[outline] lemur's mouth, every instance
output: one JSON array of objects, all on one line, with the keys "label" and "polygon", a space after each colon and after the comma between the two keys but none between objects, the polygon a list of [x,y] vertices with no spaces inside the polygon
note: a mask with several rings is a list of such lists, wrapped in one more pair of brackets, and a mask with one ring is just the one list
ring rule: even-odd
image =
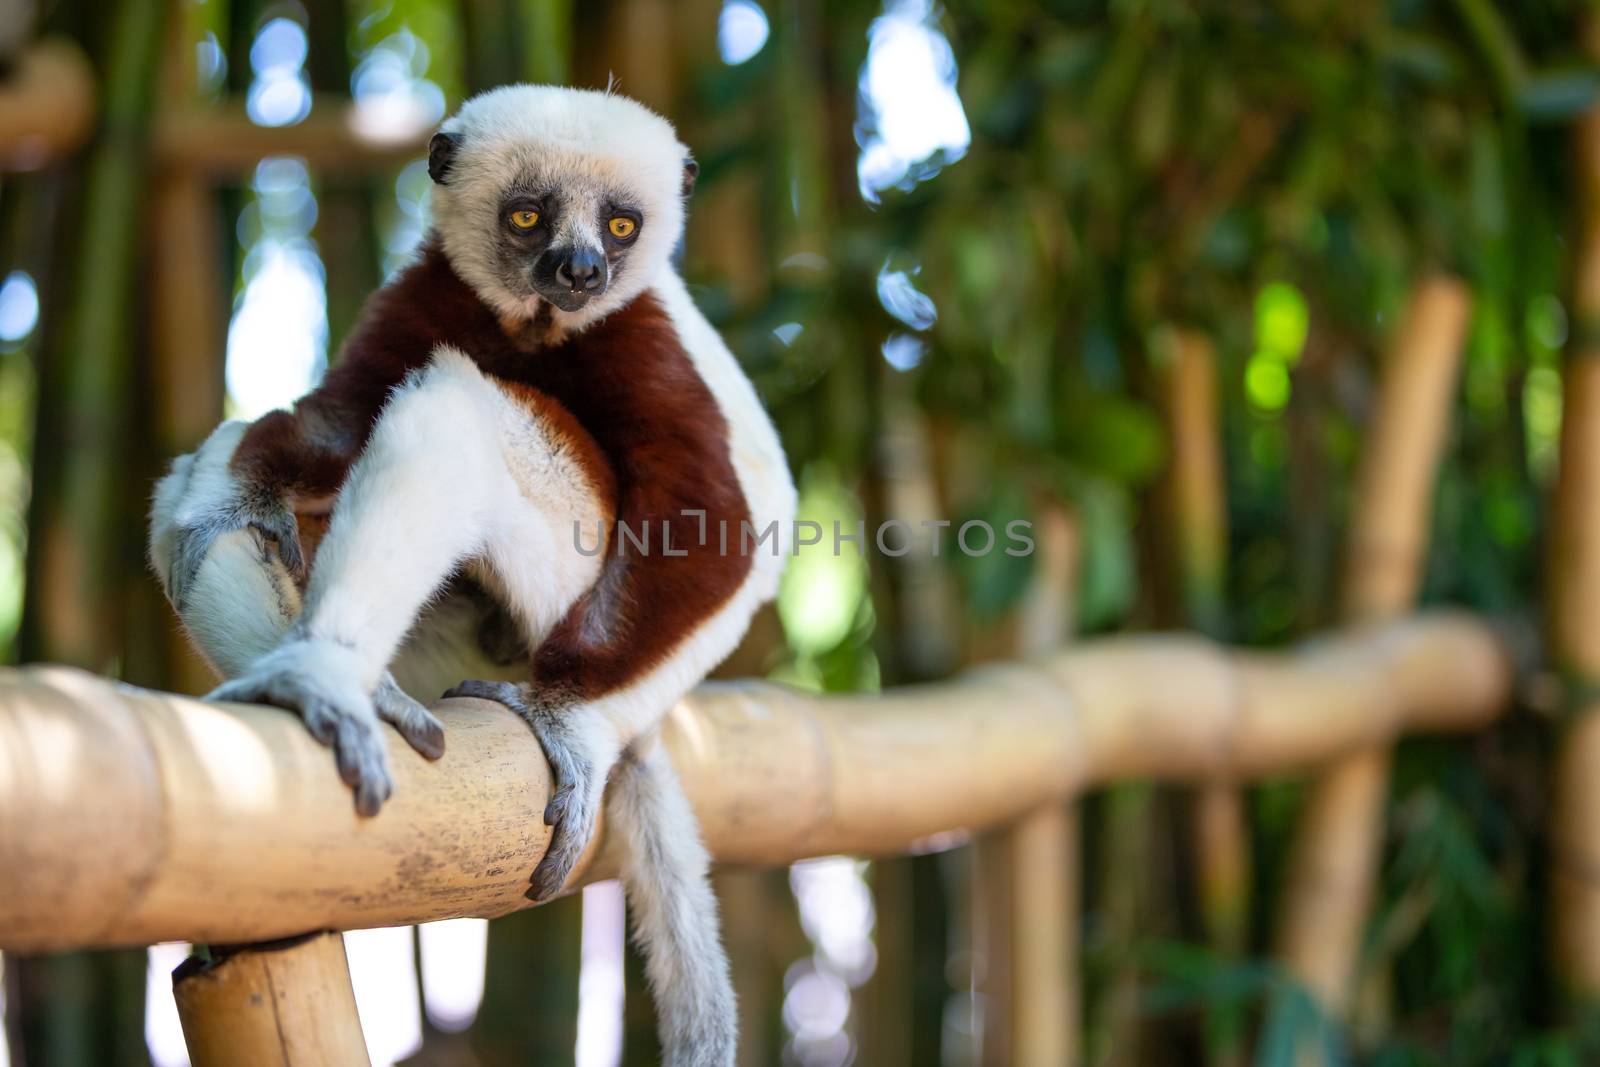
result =
[{"label": "lemur's mouth", "polygon": [[593,291],[575,291],[553,287],[539,290],[539,296],[563,312],[574,312],[582,309],[591,299],[599,294]]}]

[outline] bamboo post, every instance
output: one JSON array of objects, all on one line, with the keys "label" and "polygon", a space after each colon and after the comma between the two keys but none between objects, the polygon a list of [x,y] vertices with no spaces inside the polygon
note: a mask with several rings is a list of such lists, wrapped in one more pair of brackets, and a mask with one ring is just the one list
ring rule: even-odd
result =
[{"label": "bamboo post", "polygon": [[[1078,1062],[1077,1031],[1078,816],[1074,803],[1049,803],[1034,809],[1000,832],[979,839],[977,864],[979,917],[976,924],[982,943],[984,1003],[984,1062],[1029,1067],[1069,1067]],[[1041,509],[1035,531],[1038,542],[1035,576],[1022,605],[1017,635],[1018,653],[1040,657],[1065,645],[1072,630],[1072,601],[1076,588],[1077,533],[1070,512],[1053,500]]]},{"label": "bamboo post", "polygon": [[[129,0],[106,12],[98,56],[100,130],[81,156],[81,172],[57,217],[61,265],[50,273],[60,291],[45,302],[35,423],[24,614],[19,645],[25,658],[46,658],[106,669],[118,662],[128,557],[124,533],[136,523],[123,510],[133,465],[127,445],[133,365],[132,326],[147,173],[144,145],[165,15],[163,0]],[[20,998],[9,1009],[21,1016],[22,1059],[64,1058],[113,1066],[144,1058],[137,1040],[143,1003],[143,953],[13,961]],[[0,88],[0,168],[37,166],[73,151],[93,125],[95,83],[81,54],[62,44],[34,47],[16,77]],[[60,988],[76,988],[78,997],[51,997]]]},{"label": "bamboo post", "polygon": [[[888,1067],[906,1067],[939,1060],[944,1054],[947,1019],[954,991],[971,992],[971,968],[964,975],[950,964],[972,959],[958,947],[958,939],[970,932],[968,898],[972,882],[970,863],[952,863],[933,853],[875,863],[870,877],[878,925],[878,967],[861,992],[859,1039],[863,1060]],[[877,612],[881,670],[892,680],[903,682],[945,678],[958,667],[962,654],[962,627],[953,575],[926,547],[886,561],[887,566],[870,569],[881,587],[872,599]],[[911,383],[882,361],[863,368],[879,406],[874,454],[863,491],[866,529],[875,529],[892,515],[914,529],[944,513],[940,505],[942,468],[929,423],[910,395]],[[829,429],[844,441],[852,421],[835,419]],[[975,1054],[965,1043],[975,1035],[963,1030],[958,1059]],[[801,232],[786,225],[783,240],[801,240]],[[834,374],[831,389],[846,388],[847,377]]]},{"label": "bamboo post", "polygon": [[1215,638],[1225,629],[1225,590],[1227,574],[1227,512],[1216,355],[1208,337],[1194,328],[1166,330],[1158,343],[1158,352],[1164,359],[1164,383],[1171,456],[1168,486],[1171,502],[1174,555],[1185,615],[1194,628]]},{"label": "bamboo post", "polygon": [[[1342,599],[1342,615],[1350,622],[1368,622],[1397,616],[1414,602],[1422,580],[1436,471],[1449,428],[1449,415],[1470,306],[1469,292],[1460,280],[1438,274],[1418,282],[1385,367],[1357,483]],[[1379,858],[1390,754],[1387,746],[1371,746],[1332,765],[1312,786],[1298,829],[1289,871],[1277,947],[1280,958],[1330,1012],[1341,1013],[1347,1006]]]},{"label": "bamboo post", "polygon": [[173,990],[190,1059],[195,1067],[342,1067],[369,1063],[345,955],[343,938],[337,933],[324,932],[222,952],[209,961],[191,956],[173,974]]},{"label": "bamboo post", "polygon": [[[575,893],[533,913],[526,912],[505,916],[489,926],[484,997],[471,1031],[472,1049],[484,1063],[556,1063],[570,1058],[577,1039],[581,951],[582,897]],[[538,996],[530,997],[530,979],[538,979]]]},{"label": "bamboo post", "polygon": [[[1174,329],[1163,335],[1166,410],[1170,429],[1170,525],[1184,617],[1192,627],[1214,638],[1222,637],[1225,629],[1227,562],[1227,508],[1216,356],[1208,337],[1196,329]],[[1245,796],[1236,784],[1221,780],[1205,783],[1196,791],[1189,826],[1197,868],[1198,907],[1207,942],[1221,954],[1236,958],[1246,950],[1252,875]],[[1212,1062],[1237,1062],[1243,1053],[1234,1038],[1207,1049]]]},{"label": "bamboo post", "polygon": [[[1572,306],[1573,325],[1563,378],[1564,408],[1552,532],[1550,576],[1546,584],[1551,659],[1569,683],[1569,712],[1558,748],[1551,802],[1551,959],[1560,991],[1573,1006],[1589,1006],[1600,999],[1600,870],[1600,831],[1594,818],[1600,804],[1600,717],[1594,713],[1600,704],[1600,540],[1600,348],[1595,325],[1600,322],[1600,110],[1591,109],[1577,125],[1576,139],[1579,233],[1576,248]],[[1600,54],[1599,18],[1588,25],[1589,54]]]},{"label": "bamboo post", "polygon": [[94,73],[87,56],[73,43],[64,39],[47,39],[34,43],[20,58],[16,66],[0,84],[0,171],[29,171],[39,169],[70,155],[86,141],[92,130],[96,109]]},{"label": "bamboo post", "polygon": [[[0,671],[0,951],[40,951],[87,945],[255,941],[313,930],[409,924],[462,915],[496,916],[526,906],[526,880],[545,848],[549,773],[538,744],[520,720],[493,703],[451,699],[435,706],[447,728],[447,751],[439,762],[424,761],[387,730],[396,792],[378,818],[359,819],[329,755],[288,712],[244,705],[220,705],[124,686],[65,667]],[[877,694],[816,696],[755,682],[705,684],[669,714],[665,735],[713,855],[724,863],[770,865],[835,853],[888,854],[955,827],[994,827],[1091,786],[1120,778],[1184,781],[1280,774],[1415,731],[1478,729],[1497,718],[1510,692],[1510,667],[1491,628],[1468,615],[1444,613],[1332,635],[1290,654],[1228,650],[1200,638],[1171,635],[1098,639],[1032,664],[990,665],[945,683],[889,689]],[[597,846],[569,886],[614,873],[614,862]]]},{"label": "bamboo post", "polygon": [[[373,175],[330,175],[322,184],[318,197],[316,235],[325,269],[325,294],[330,363],[336,358],[344,341],[358,317],[368,294],[382,282]],[[334,100],[349,92],[351,81],[349,6],[346,0],[307,0],[309,41],[306,67],[312,91]]]},{"label": "bamboo post", "polygon": [[[167,168],[156,173],[150,196],[150,226],[144,237],[149,273],[148,351],[150,400],[145,418],[154,441],[152,460],[193,452],[222,418],[224,392],[225,314],[231,291],[213,188],[205,177],[185,168]],[[215,684],[215,675],[195,651],[164,598],[146,608],[164,643],[164,685],[184,693],[202,693]],[[185,106],[192,98],[196,80],[194,48],[187,21],[178,10],[168,20],[157,112]]]}]

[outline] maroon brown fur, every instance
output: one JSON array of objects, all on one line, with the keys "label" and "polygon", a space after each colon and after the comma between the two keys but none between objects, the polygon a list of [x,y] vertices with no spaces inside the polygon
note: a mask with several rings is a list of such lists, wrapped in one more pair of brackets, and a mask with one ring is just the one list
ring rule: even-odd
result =
[{"label": "maroon brown fur", "polygon": [[[456,274],[435,241],[428,242],[417,261],[371,297],[340,358],[318,388],[288,411],[272,412],[250,427],[233,458],[232,467],[251,493],[311,500],[336,495],[363,450],[391,392],[442,343],[459,348],[566,439],[619,521],[639,535],[649,525],[649,554],[640,554],[621,537],[611,536],[600,578],[532,654],[532,678],[539,689],[573,699],[593,699],[631,683],[660,663],[739,588],[751,568],[738,535],[750,517],[731,459],[727,423],[661,305],[648,293],[575,335],[544,345],[525,324],[503,323]],[[684,556],[662,554],[663,521],[670,530],[670,547]],[[719,551],[719,523],[729,529],[727,552]],[[705,512],[706,544],[700,544],[701,520],[684,510]]]}]

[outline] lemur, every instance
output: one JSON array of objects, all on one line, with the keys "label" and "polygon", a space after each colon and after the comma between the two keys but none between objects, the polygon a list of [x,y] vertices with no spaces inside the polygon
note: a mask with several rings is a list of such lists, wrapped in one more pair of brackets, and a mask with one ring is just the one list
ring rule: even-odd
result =
[{"label": "lemur", "polygon": [[615,769],[606,815],[625,845],[623,880],[658,1007],[667,1063],[722,1066],[734,1062],[734,1000],[696,821],[654,735],[665,712],[737,645],[755,609],[774,596],[786,551],[778,541],[740,534],[791,530],[796,494],[781,445],[749,379],[690,297],[672,262],[697,168],[667,120],[614,93],[513,85],[471,98],[429,143],[433,225],[413,263],[376,291],[323,383],[288,410],[220,425],[194,454],[179,458],[155,489],[149,556],[187,631],[226,681],[210,698],[288,707],[329,747],[362,815],[374,815],[392,790],[379,721],[390,723],[425,758],[443,754],[443,726],[418,700],[460,694],[501,702],[529,723],[553,769],[549,849],[532,873],[529,898],[558,894],[592,836],[607,777]]}]

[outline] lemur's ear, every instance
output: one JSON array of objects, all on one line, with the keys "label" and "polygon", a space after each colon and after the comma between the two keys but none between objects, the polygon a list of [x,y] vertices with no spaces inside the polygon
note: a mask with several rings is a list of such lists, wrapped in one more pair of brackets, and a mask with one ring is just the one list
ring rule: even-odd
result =
[{"label": "lemur's ear", "polygon": [[688,198],[692,192],[699,172],[699,165],[692,157],[686,154],[684,161],[683,178],[681,194],[684,198]]},{"label": "lemur's ear", "polygon": [[428,172],[434,183],[445,184],[453,164],[456,153],[463,139],[460,134],[440,132],[433,135],[429,143],[428,162]]}]

